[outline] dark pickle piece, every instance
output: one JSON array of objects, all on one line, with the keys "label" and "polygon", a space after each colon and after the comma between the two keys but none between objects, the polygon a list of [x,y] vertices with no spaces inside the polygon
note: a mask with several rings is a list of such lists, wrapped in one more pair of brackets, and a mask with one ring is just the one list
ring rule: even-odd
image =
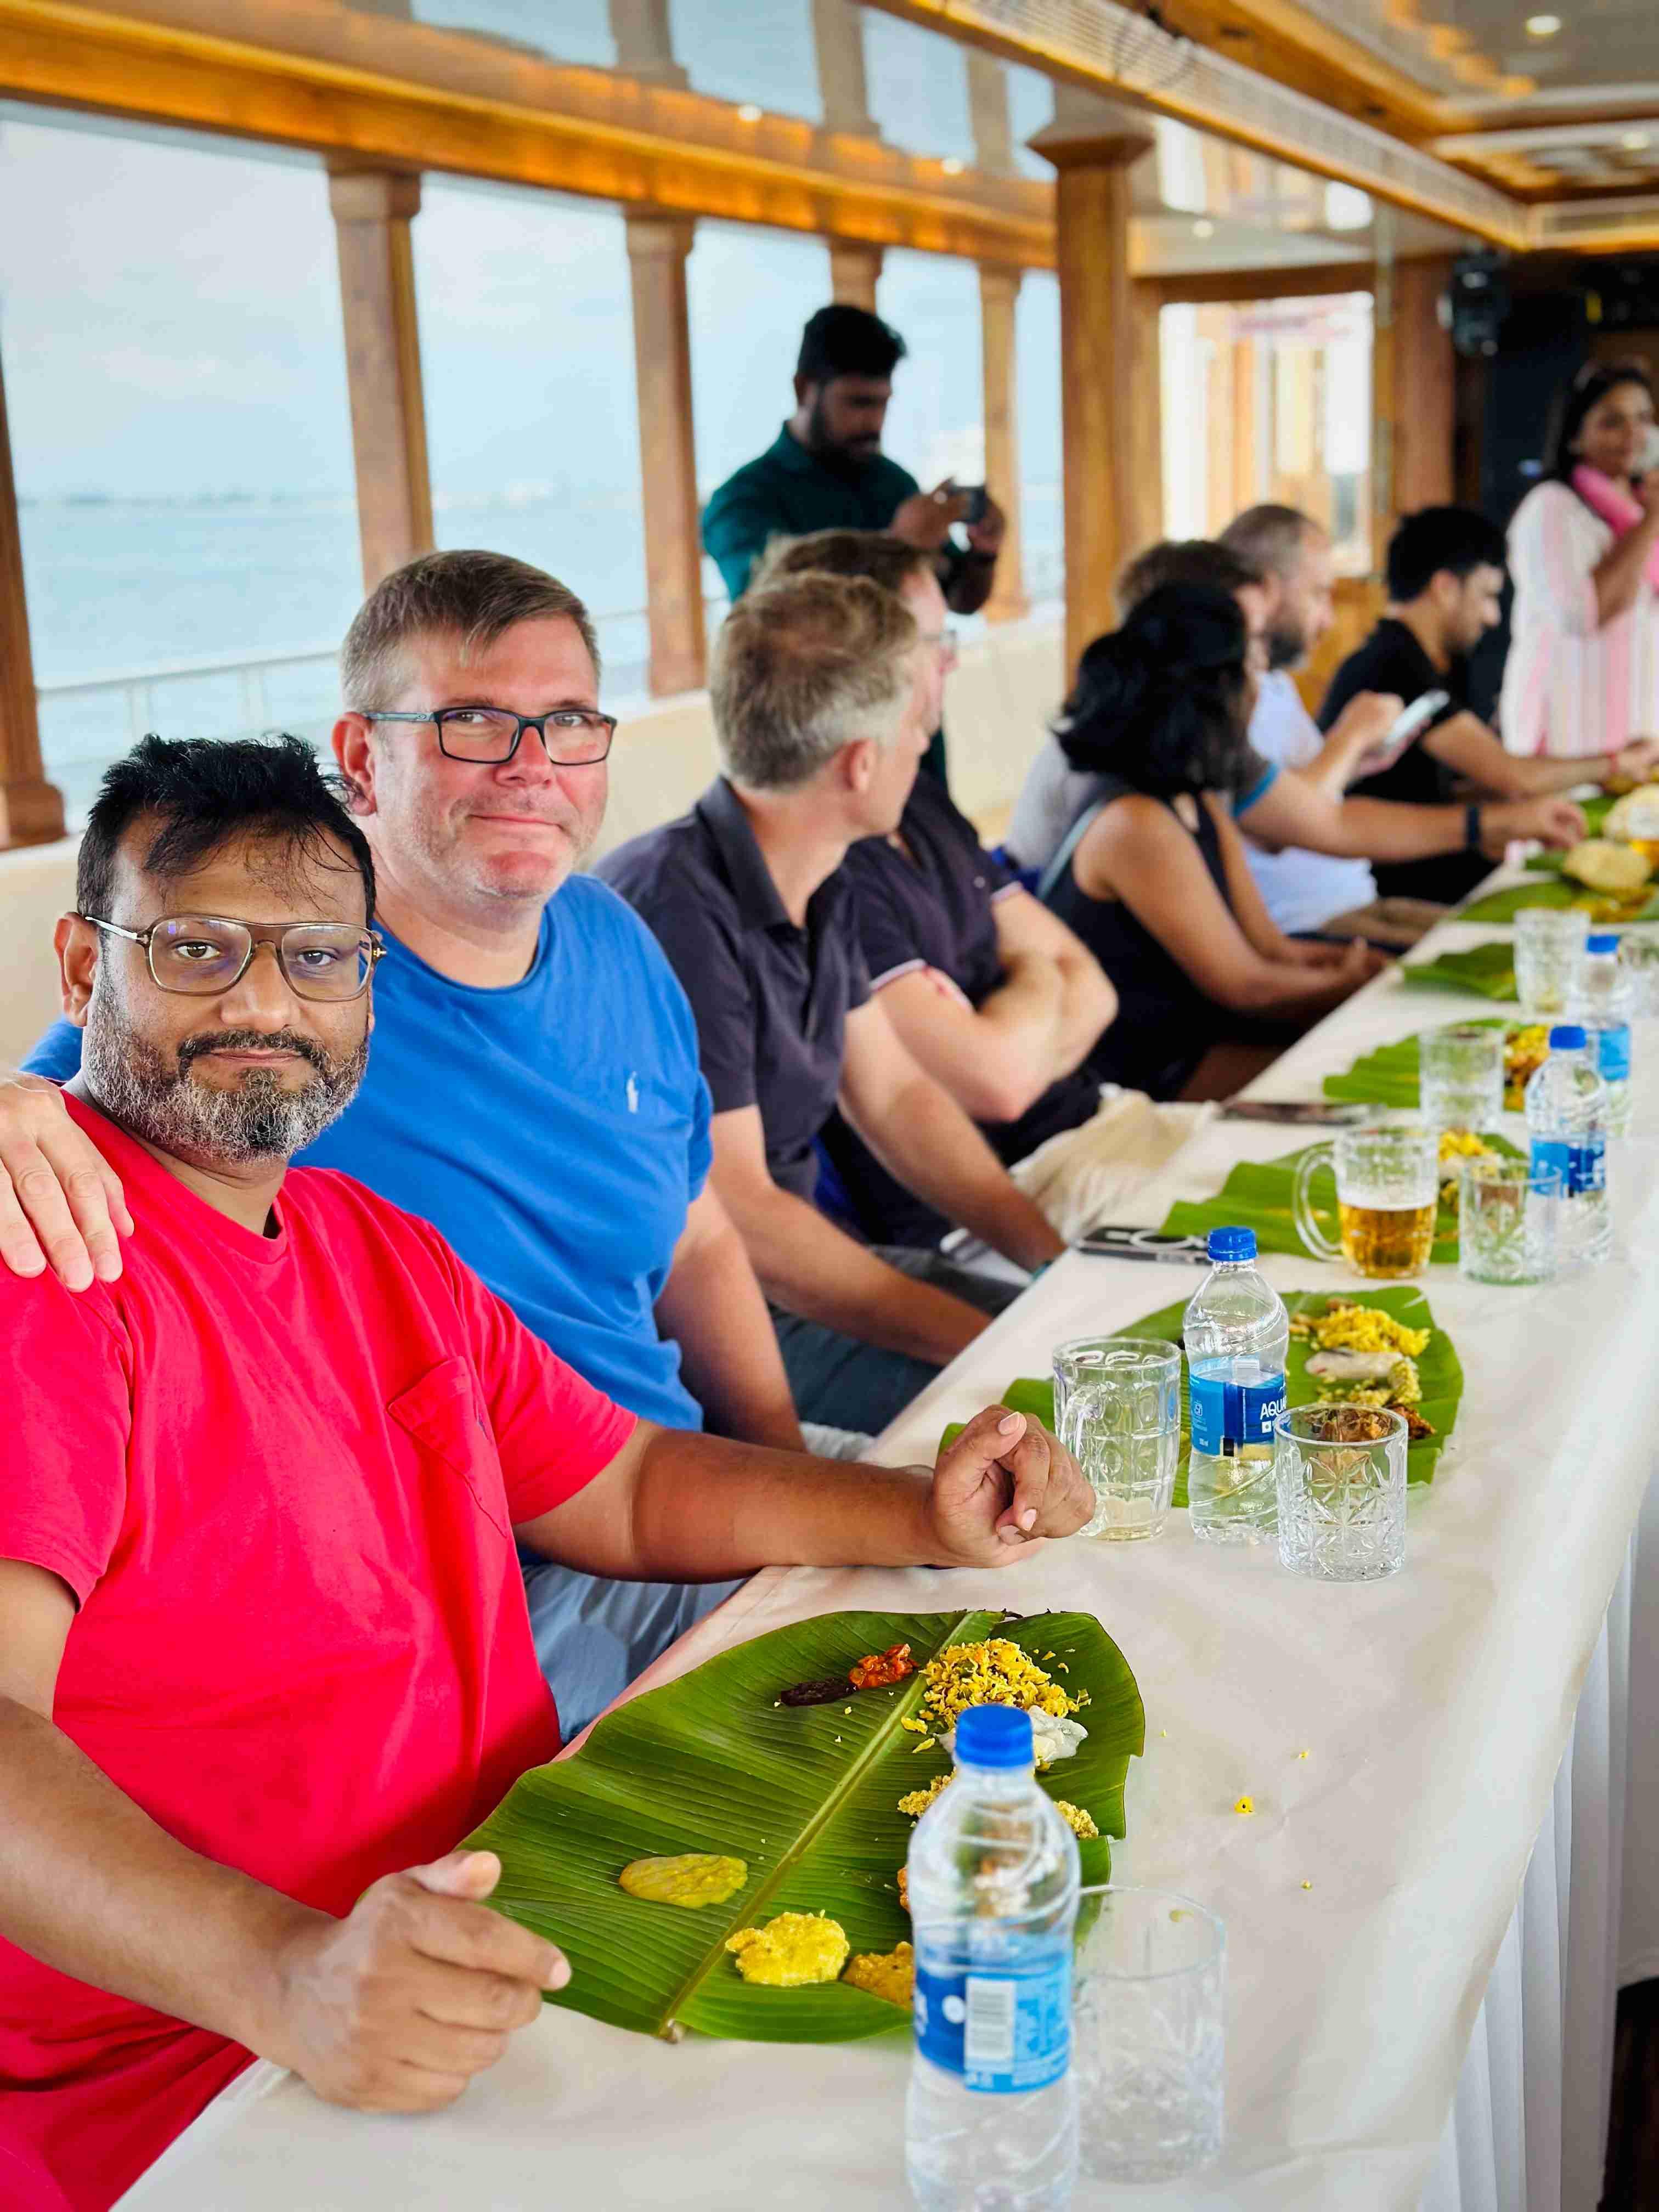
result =
[{"label": "dark pickle piece", "polygon": [[779,1702],[785,1707],[801,1707],[847,1700],[852,1693],[848,1677],[844,1674],[836,1676],[803,1682],[787,1686],[781,1693]]}]

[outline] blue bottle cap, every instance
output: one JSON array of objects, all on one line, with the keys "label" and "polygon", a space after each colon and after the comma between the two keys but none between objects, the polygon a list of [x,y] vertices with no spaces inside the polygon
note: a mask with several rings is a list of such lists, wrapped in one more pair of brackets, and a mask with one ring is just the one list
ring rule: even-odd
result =
[{"label": "blue bottle cap", "polygon": [[1619,932],[1598,932],[1588,935],[1586,941],[1587,951],[1592,954],[1606,954],[1617,952],[1620,940]]},{"label": "blue bottle cap", "polygon": [[1213,1262],[1232,1262],[1254,1260],[1258,1255],[1255,1231],[1243,1226],[1224,1226],[1210,1230],[1206,1242],[1207,1256]]},{"label": "blue bottle cap", "polygon": [[1586,1033],[1583,1026],[1577,1024],[1558,1024],[1550,1030],[1548,1042],[1550,1050],[1567,1050],[1583,1049],[1586,1045]]},{"label": "blue bottle cap", "polygon": [[957,1723],[954,1742],[955,1756],[959,1762],[994,1769],[1016,1769],[1034,1764],[1033,1733],[1030,1714],[1024,1710],[998,1705],[982,1705],[966,1708]]}]

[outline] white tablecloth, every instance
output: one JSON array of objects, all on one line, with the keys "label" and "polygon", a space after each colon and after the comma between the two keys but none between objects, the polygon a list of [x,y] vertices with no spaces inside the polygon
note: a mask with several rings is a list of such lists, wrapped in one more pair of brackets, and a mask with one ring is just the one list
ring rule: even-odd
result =
[{"label": "white tablecloth", "polygon": [[[765,1628],[838,1607],[1066,1606],[1095,1611],[1126,1652],[1146,1697],[1149,1741],[1131,1771],[1118,1878],[1182,1887],[1221,1911],[1230,1929],[1229,2145],[1223,2167],[1185,2187],[1109,2195],[1200,2208],[1432,2208],[1432,2212],[1594,2212],[1599,2181],[1619,1922],[1632,1544],[1659,1429],[1658,1292],[1647,1249],[1659,1210],[1644,1144],[1621,1161],[1620,1251],[1607,1267],[1561,1288],[1492,1291],[1436,1268],[1425,1286],[1468,1376],[1457,1429],[1432,1490],[1412,1497],[1406,1571],[1386,1583],[1335,1589],[1285,1575],[1269,1549],[1235,1552],[1194,1544],[1180,1516],[1161,1542],[1123,1548],[1073,1541],[1004,1571],[769,1571],[702,1626],[647,1679],[661,1680]],[[902,2207],[902,2042],[826,2049],[645,2041],[551,2007],[451,2112],[416,2121],[369,2118],[324,2107],[295,2081],[260,2066],[220,2099],[123,2201],[128,2212],[361,2212],[364,2203],[533,2212],[558,2204],[840,2211]],[[1196,1286],[1188,1270],[1068,1256],[989,1329],[881,1440],[883,1459],[930,1458],[943,1422],[969,1413],[1018,1374],[1042,1373],[1059,1338],[1125,1323]],[[1316,1095],[1319,1079],[1378,1041],[1477,1010],[1468,1000],[1405,992],[1388,976],[1324,1024],[1264,1079],[1271,1096]],[[1146,1194],[1134,1217],[1156,1222],[1175,1195],[1208,1196],[1236,1159],[1272,1158],[1305,1140],[1297,1130],[1231,1122],[1211,1127]],[[1275,1255],[1266,1269],[1282,1288],[1344,1284],[1340,1272]],[[1490,933],[1449,924],[1425,951]]]}]

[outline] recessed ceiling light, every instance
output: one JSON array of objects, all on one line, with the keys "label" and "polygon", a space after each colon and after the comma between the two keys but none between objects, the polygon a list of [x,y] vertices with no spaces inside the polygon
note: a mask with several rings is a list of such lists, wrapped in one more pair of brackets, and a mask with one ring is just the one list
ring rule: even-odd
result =
[{"label": "recessed ceiling light", "polygon": [[1619,141],[1621,149],[1627,151],[1638,152],[1647,149],[1650,143],[1648,132],[1638,131],[1631,131],[1622,134]]},{"label": "recessed ceiling light", "polygon": [[760,106],[750,103],[740,105],[737,111],[739,119],[748,123],[758,122],[763,118],[763,111]]},{"label": "recessed ceiling light", "polygon": [[1540,40],[1551,38],[1559,33],[1563,26],[1562,17],[1552,13],[1538,13],[1525,18],[1523,27],[1528,36]]},{"label": "recessed ceiling light", "polygon": [[944,173],[951,176],[960,175],[964,172],[965,163],[958,157],[946,157],[942,160],[940,166]]},{"label": "recessed ceiling light", "polygon": [[1212,236],[1214,231],[1214,223],[1206,218],[1201,218],[1195,221],[1193,225],[1193,234],[1195,238],[1206,239]]}]

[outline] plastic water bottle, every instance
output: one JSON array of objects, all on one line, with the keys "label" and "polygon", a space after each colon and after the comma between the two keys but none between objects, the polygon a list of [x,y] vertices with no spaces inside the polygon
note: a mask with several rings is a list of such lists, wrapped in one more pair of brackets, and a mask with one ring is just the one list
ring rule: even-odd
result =
[{"label": "plastic water bottle", "polygon": [[915,2049],[907,2108],[907,2169],[913,2197],[924,2212],[1064,2212],[1076,2181],[1078,2157],[1076,2089],[1070,2072],[1072,1954],[1081,1882],[1075,1837],[1036,1780],[1030,1714],[989,1705],[965,1710],[956,1727],[954,1779],[918,1823],[908,1855],[908,1883],[915,1951]]},{"label": "plastic water bottle", "polygon": [[1557,1243],[1559,1271],[1565,1273],[1605,1261],[1611,1248],[1611,1220],[1606,1182],[1607,1089],[1589,1060],[1584,1027],[1563,1024],[1550,1030],[1548,1056],[1529,1079],[1524,1095],[1533,1176],[1552,1170],[1559,1176],[1560,1197]]},{"label": "plastic water bottle", "polygon": [[1274,1424],[1285,1407],[1289,1321],[1284,1303],[1257,1269],[1255,1234],[1245,1227],[1212,1229],[1206,1242],[1212,1268],[1185,1310],[1183,1337],[1188,1366],[1191,1448],[1188,1471],[1189,1518],[1194,1535],[1211,1541],[1256,1542],[1273,1536],[1276,1529],[1276,1498],[1273,1464]]},{"label": "plastic water bottle", "polygon": [[1620,963],[1618,933],[1593,933],[1587,938],[1585,959],[1581,973],[1580,992],[1590,1058],[1607,1090],[1607,1126],[1610,1134],[1622,1134],[1628,1127],[1632,1058],[1632,993],[1629,969]]}]

